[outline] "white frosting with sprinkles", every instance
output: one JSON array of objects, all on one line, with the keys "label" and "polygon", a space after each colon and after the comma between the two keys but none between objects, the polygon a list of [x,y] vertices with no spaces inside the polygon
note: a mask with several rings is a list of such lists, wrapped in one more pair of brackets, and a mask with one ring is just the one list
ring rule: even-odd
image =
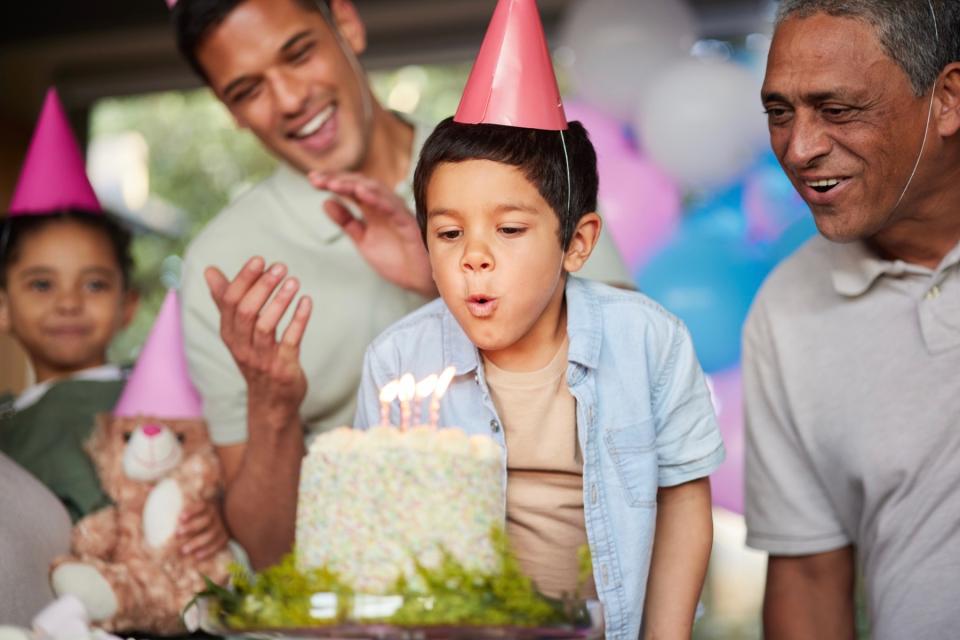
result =
[{"label": "white frosting with sprinkles", "polygon": [[489,535],[494,525],[502,526],[504,497],[502,449],[489,436],[467,436],[461,429],[417,427],[404,432],[394,428],[377,427],[365,432],[342,427],[315,438],[302,465],[297,517],[296,542],[297,561],[302,568],[329,566],[359,592],[379,594],[388,592],[402,571],[408,577],[413,576],[413,558],[429,566],[435,566],[444,548],[469,569],[492,570],[496,559]]}]

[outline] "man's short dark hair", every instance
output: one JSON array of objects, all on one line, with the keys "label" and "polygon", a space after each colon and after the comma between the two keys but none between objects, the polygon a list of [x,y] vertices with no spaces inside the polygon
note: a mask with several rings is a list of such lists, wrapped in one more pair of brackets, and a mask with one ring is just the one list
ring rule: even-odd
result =
[{"label": "man's short dark hair", "polygon": [[8,270],[19,257],[24,241],[41,230],[53,224],[69,222],[80,224],[104,235],[109,241],[122,276],[124,289],[131,289],[133,261],[131,251],[131,232],[110,213],[96,214],[76,209],[66,209],[61,211],[34,215],[9,215],[0,222],[0,289],[6,289]]},{"label": "man's short dark hair", "polygon": [[[197,57],[198,49],[214,28],[221,24],[238,5],[242,4],[245,0],[178,0],[172,11],[172,19],[176,35],[178,49],[197,74],[207,82],[207,75]],[[293,0],[308,10],[319,12],[327,16],[331,0]]]},{"label": "man's short dark hair", "polygon": [[[561,132],[488,124],[461,124],[448,117],[436,127],[423,146],[414,179],[417,220],[425,241],[427,215],[426,194],[429,181],[435,169],[442,163],[455,163],[470,160],[488,160],[517,167],[535,187],[559,218],[561,246],[566,250],[581,217],[597,210],[598,177],[596,155],[586,130],[579,122],[571,121],[561,140]],[[569,157],[569,192],[567,163],[565,157]]]}]

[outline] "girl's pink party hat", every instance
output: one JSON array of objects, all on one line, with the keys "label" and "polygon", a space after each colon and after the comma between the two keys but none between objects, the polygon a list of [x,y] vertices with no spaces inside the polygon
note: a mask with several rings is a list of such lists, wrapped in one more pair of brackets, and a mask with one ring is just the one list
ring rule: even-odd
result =
[{"label": "girl's pink party hat", "polygon": [[102,213],[102,208],[86,175],[83,155],[68,123],[63,106],[55,89],[49,88],[8,210],[10,215],[26,215],[47,214],[66,209],[77,209],[93,213]]}]

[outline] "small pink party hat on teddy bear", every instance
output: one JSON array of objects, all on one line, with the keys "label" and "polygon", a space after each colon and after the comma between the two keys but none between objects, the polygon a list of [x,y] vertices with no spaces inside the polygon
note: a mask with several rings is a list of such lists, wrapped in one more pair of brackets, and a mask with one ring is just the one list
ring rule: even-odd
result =
[{"label": "small pink party hat on teddy bear", "polygon": [[114,410],[114,415],[124,417],[134,417],[138,415],[161,416],[168,419],[202,419],[202,406],[201,399],[189,377],[182,332],[179,299],[175,290],[169,290],[131,375]]},{"label": "small pink party hat on teddy bear", "polygon": [[62,104],[55,89],[49,88],[9,208],[9,215],[36,215],[48,214],[67,209],[77,209],[93,213],[102,213],[102,208],[86,175],[83,155],[70,127]]},{"label": "small pink party hat on teddy bear", "polygon": [[464,124],[492,124],[548,130],[564,130],[568,127],[544,32],[535,0],[499,0],[465,88],[454,121]]}]

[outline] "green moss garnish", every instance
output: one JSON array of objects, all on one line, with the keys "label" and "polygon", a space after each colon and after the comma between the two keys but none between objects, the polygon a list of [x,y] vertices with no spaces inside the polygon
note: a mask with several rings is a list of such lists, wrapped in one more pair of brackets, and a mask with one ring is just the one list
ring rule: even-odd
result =
[{"label": "green moss garnish", "polygon": [[[503,530],[499,527],[490,532],[497,558],[496,569],[491,572],[467,569],[450,554],[444,552],[439,566],[432,568],[416,563],[416,579],[409,581],[400,577],[392,593],[403,597],[403,604],[388,618],[376,621],[404,626],[459,625],[538,627],[552,625],[581,625],[589,623],[585,608],[575,600],[558,600],[547,598],[538,592],[532,582],[522,571]],[[253,577],[237,566],[232,569],[232,592],[209,584],[203,595],[211,599],[214,614],[232,629],[293,628],[345,623],[349,620],[354,593],[334,571],[324,568],[303,571],[297,567],[294,554],[289,554],[278,564]],[[334,617],[318,619],[312,601],[315,594],[336,594],[336,613]],[[579,556],[581,569],[579,583],[584,583],[584,556],[582,552]],[[589,553],[585,560],[589,575]]]}]

